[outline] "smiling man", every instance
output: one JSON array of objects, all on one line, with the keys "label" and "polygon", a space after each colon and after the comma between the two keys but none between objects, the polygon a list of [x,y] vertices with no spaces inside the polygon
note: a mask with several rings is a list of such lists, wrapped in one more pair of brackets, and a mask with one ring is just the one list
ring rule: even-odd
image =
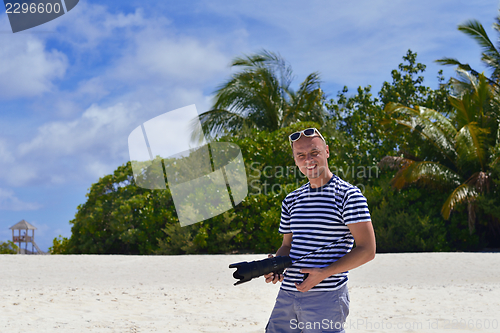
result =
[{"label": "smiling man", "polygon": [[[267,333],[290,332],[344,332],[344,324],[349,311],[349,296],[347,286],[348,270],[355,268],[373,259],[375,255],[375,237],[366,200],[358,188],[344,181],[332,173],[328,168],[329,149],[323,137],[317,129],[311,128],[291,134],[289,138],[295,162],[302,173],[308,178],[309,182],[286,196],[282,203],[282,211],[279,232],[283,234],[283,243],[275,254],[281,256],[289,255],[294,263],[281,275],[271,273],[265,276],[266,282],[282,282],[275,305],[266,328]],[[352,249],[355,241],[357,246]]]}]

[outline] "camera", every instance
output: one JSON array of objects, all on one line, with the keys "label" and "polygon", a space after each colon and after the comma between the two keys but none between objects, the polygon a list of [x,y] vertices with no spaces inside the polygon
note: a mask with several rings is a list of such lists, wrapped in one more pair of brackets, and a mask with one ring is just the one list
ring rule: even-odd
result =
[{"label": "camera", "polygon": [[247,282],[254,278],[273,272],[277,274],[283,274],[284,269],[292,265],[292,259],[288,256],[277,256],[261,260],[249,262],[242,262],[231,264],[230,263],[229,268],[236,268],[236,270],[233,274],[234,279],[240,279],[234,284],[235,286],[242,283]]}]

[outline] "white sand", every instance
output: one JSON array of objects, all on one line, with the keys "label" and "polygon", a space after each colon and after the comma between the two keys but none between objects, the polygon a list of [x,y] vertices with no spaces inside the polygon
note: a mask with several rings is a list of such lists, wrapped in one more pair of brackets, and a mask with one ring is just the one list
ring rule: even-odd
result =
[{"label": "white sand", "polygon": [[[230,263],[263,259],[266,255],[121,256],[54,256],[0,255],[0,333],[29,332],[263,332],[280,286],[265,283],[262,277],[234,287],[233,269],[227,268]],[[349,285],[351,305],[346,332],[500,332],[500,253],[423,253],[419,254],[379,254],[372,262],[351,271]]]}]

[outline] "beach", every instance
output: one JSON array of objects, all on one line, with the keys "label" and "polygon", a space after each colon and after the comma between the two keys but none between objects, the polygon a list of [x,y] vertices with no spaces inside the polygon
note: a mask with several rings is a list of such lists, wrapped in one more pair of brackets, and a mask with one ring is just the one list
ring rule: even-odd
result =
[{"label": "beach", "polygon": [[[0,332],[196,332],[263,332],[272,309],[280,285],[266,284],[262,277],[234,287],[233,269],[227,268],[231,263],[264,259],[266,254],[237,255],[130,256],[111,255],[0,255]],[[351,304],[345,332],[500,332],[500,253],[406,253],[402,254],[378,254],[371,262],[350,271],[348,284]]]}]

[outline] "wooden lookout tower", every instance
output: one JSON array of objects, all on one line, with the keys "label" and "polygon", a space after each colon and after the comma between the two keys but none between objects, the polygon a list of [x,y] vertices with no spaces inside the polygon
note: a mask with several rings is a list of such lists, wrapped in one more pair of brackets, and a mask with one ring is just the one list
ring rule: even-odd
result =
[{"label": "wooden lookout tower", "polygon": [[[45,254],[37,245],[34,240],[34,232],[37,228],[32,225],[23,219],[19,222],[13,226],[8,229],[12,229],[13,242],[18,244],[18,254]],[[31,243],[31,250],[28,250],[28,243]],[[15,235],[15,230],[18,230],[18,236]],[[29,232],[31,230],[32,235],[30,237]],[[23,250],[22,243],[25,245]]]}]

